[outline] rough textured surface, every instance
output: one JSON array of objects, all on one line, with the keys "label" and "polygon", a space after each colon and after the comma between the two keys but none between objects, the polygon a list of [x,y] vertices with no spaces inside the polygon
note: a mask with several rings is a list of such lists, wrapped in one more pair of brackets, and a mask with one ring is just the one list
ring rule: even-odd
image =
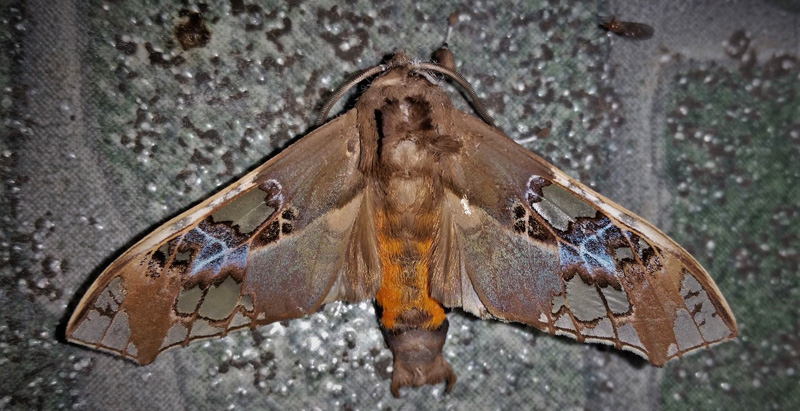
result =
[{"label": "rough textured surface", "polygon": [[[52,2],[29,0],[0,5],[0,120],[0,171],[2,175],[0,265],[0,364],[6,374],[0,381],[0,408],[166,409],[281,408],[413,409],[422,407],[506,409],[513,405],[602,409],[797,408],[800,400],[797,383],[800,285],[798,271],[800,188],[797,164],[800,160],[800,5],[797,1],[681,2],[630,1],[605,3],[562,0],[524,2],[511,7],[483,3],[293,2],[257,6],[241,0],[210,4],[187,2]],[[502,129],[571,174],[660,226],[699,259],[714,277],[739,319],[741,339],[656,369],[627,354],[545,335],[520,326],[478,321],[455,312],[444,353],[460,380],[448,396],[438,386],[406,391],[399,401],[389,393],[391,354],[384,345],[371,304],[330,305],[310,318],[266,327],[168,353],[146,368],[64,343],[62,328],[81,293],[110,261],[147,232],[256,165],[311,128],[321,101],[351,73],[374,64],[398,46],[423,60],[439,45],[450,12],[463,13],[450,42],[461,72],[469,79]],[[606,35],[597,29],[595,13],[648,23],[656,29],[654,38],[640,42]],[[204,24],[194,21],[191,12],[202,13]]]}]

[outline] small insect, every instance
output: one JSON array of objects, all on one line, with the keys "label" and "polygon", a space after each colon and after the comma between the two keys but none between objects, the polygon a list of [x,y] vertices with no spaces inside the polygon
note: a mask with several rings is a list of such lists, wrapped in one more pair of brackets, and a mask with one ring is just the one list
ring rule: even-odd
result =
[{"label": "small insect", "polygon": [[654,30],[652,26],[643,23],[622,21],[616,20],[616,17],[610,17],[603,20],[599,25],[601,28],[614,33],[620,36],[632,39],[642,40],[651,38],[654,34]]},{"label": "small insect", "polygon": [[[353,108],[304,137],[232,185],[163,225],[125,252],[102,273],[82,299],[66,327],[68,340],[148,365],[166,350],[239,330],[310,315],[329,302],[374,300],[381,308],[381,329],[394,358],[391,391],[397,397],[401,388],[444,383],[452,390],[457,377],[442,352],[448,331],[447,309],[458,307],[481,318],[526,324],[548,333],[631,351],[658,365],[737,336],[734,316],[713,280],[691,255],[651,224],[584,185],[505,136],[493,123],[466,80],[456,72],[449,49],[437,50],[439,64],[419,62],[400,52],[386,63],[364,70],[334,94],[333,101],[364,80],[372,80]],[[449,77],[464,87],[480,118],[458,110],[440,85],[439,76]],[[325,105],[323,118],[334,103]]]},{"label": "small insect", "polygon": [[201,13],[185,10],[181,10],[180,17],[184,20],[178,24],[174,30],[175,37],[176,37],[184,50],[188,50],[195,48],[205,47],[211,39],[211,32],[206,25]]}]

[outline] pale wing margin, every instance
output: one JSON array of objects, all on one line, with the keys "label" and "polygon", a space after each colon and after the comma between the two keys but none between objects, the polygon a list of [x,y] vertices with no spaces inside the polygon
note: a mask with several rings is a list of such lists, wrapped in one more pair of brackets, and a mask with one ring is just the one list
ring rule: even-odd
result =
[{"label": "pale wing margin", "polygon": [[554,334],[566,335],[581,341],[606,343],[636,353],[661,366],[670,359],[736,337],[737,331],[735,320],[723,296],[703,268],[684,250],[655,227],[576,181],[494,129],[464,113],[455,132],[465,142],[459,161],[450,166],[449,185],[440,248],[443,252],[434,271],[432,294],[449,306],[463,305],[465,309],[478,315],[525,323]]},{"label": "pale wing margin", "polygon": [[[371,297],[379,285],[379,269],[374,239],[363,239],[358,228],[372,219],[372,208],[365,200],[365,179],[358,169],[359,149],[358,133],[355,126],[355,112],[351,111],[308,135],[232,185],[154,231],[122,255],[103,272],[80,302],[67,327],[66,336],[71,341],[120,355],[143,364],[152,362],[160,352],[196,340],[224,335],[233,330],[301,316],[314,312],[325,302],[337,299],[360,300]],[[363,270],[364,277],[360,282],[351,274],[356,270]]]}]

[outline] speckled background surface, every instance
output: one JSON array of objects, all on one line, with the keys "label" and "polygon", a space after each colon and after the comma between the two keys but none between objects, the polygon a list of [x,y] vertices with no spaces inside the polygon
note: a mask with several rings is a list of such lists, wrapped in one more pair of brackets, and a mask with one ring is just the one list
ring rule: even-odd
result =
[{"label": "speckled background surface", "polygon": [[[84,2],[0,1],[0,170],[2,174],[0,271],[0,409],[420,409],[584,408],[589,409],[797,409],[800,405],[800,255],[800,1],[677,2],[673,1],[580,2],[568,0],[495,2],[292,2],[259,5],[243,0],[205,4],[188,1]],[[461,69],[502,129],[561,168],[661,227],[698,258],[720,285],[739,321],[741,338],[657,369],[630,355],[549,335],[524,327],[480,320],[454,311],[445,354],[460,378],[452,394],[444,395],[440,386],[404,391],[404,399],[394,399],[389,392],[391,353],[384,347],[371,304],[332,304],[309,318],[237,334],[166,353],[146,368],[63,342],[63,327],[80,294],[108,263],[152,229],[237,178],[313,127],[319,105],[349,74],[379,62],[383,55],[400,48],[424,60],[442,41],[447,16],[455,10],[462,14],[450,43]],[[657,30],[652,40],[638,41],[606,36],[595,26],[598,13],[648,23]],[[201,12],[212,37],[205,46],[183,50],[174,31],[188,11]]]}]

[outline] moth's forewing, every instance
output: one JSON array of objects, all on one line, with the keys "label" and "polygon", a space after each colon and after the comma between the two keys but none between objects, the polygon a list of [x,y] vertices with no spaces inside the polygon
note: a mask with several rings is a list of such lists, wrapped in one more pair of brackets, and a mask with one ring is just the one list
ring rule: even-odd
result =
[{"label": "moth's forewing", "polygon": [[531,325],[549,333],[565,335],[584,341],[605,343],[634,352],[659,365],[688,352],[733,338],[737,335],[736,322],[724,298],[705,270],[684,250],[651,224],[579,183],[493,128],[464,113],[455,112],[455,132],[462,137],[464,145],[458,164],[446,169],[450,183],[445,208],[452,233],[449,243],[457,243],[459,247],[444,247],[451,255],[441,259],[450,262],[437,275],[448,280],[434,285],[432,293],[450,304],[460,299],[468,311]]},{"label": "moth's forewing", "polygon": [[[378,271],[371,246],[375,240],[361,237],[370,231],[353,229],[371,219],[369,206],[364,205],[364,179],[358,168],[360,146],[355,126],[355,111],[333,121],[303,138],[237,182],[154,231],[122,255],[103,272],[80,302],[67,327],[66,335],[70,341],[111,352],[144,364],[151,362],[161,352],[172,347],[185,345],[194,340],[224,335],[233,330],[302,316],[317,310],[323,302],[339,299],[358,300],[371,297],[377,287]],[[364,273],[356,285],[351,282],[354,269]]]}]

